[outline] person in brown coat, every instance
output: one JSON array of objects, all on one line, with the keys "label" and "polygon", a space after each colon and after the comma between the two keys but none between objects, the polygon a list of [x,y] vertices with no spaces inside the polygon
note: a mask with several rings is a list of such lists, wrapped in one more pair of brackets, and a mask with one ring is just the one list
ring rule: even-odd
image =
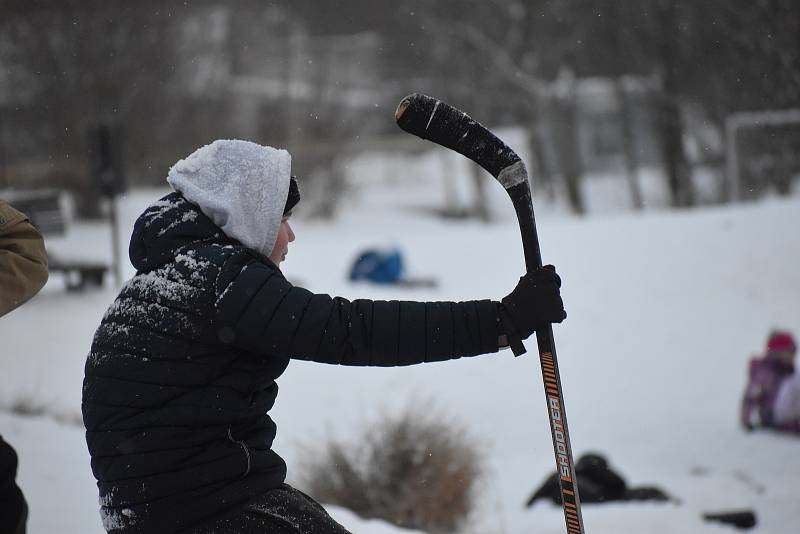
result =
[{"label": "person in brown coat", "polygon": [[4,201],[0,199],[0,316],[5,315],[35,295],[44,285],[48,278],[47,258],[42,237],[24,214],[18,211]]},{"label": "person in brown coat", "polygon": [[[0,316],[7,314],[34,296],[44,285],[48,277],[47,258],[42,237],[24,214],[16,210],[4,201],[0,199]],[[0,437],[0,534],[21,534],[25,532],[28,510],[24,497],[15,480],[17,467],[17,455],[13,448]]]}]

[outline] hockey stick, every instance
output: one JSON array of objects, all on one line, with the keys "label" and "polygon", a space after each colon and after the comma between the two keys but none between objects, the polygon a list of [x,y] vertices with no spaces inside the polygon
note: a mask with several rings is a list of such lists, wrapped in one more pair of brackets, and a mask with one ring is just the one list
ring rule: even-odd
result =
[{"label": "hockey stick", "polygon": [[[406,97],[400,102],[395,115],[398,125],[405,131],[453,150],[473,160],[495,177],[501,183],[512,200],[518,219],[523,245],[526,267],[528,271],[541,267],[542,263],[532,204],[531,192],[525,165],[517,154],[487,129],[460,110],[427,95],[416,93]],[[551,432],[566,524],[568,534],[582,534],[584,530],[573,457],[570,442],[559,371],[554,343],[552,325],[536,332],[549,416]],[[516,356],[523,353],[526,349],[521,344],[512,348]]]}]

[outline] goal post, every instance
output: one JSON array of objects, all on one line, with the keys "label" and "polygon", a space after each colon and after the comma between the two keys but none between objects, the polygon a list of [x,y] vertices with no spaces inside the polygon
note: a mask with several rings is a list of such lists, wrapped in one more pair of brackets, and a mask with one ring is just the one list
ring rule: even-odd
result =
[{"label": "goal post", "polygon": [[725,121],[726,143],[726,154],[727,196],[729,200],[740,200],[757,197],[774,187],[779,194],[787,194],[790,188],[793,175],[800,172],[800,108],[792,109],[738,112],[728,116]]}]

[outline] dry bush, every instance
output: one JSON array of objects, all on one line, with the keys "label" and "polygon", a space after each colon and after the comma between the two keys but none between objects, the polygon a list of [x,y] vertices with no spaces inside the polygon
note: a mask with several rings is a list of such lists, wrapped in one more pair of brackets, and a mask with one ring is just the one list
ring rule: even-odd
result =
[{"label": "dry bush", "polygon": [[445,418],[431,413],[429,408],[411,408],[396,416],[384,418],[371,425],[352,443],[331,439],[319,449],[307,453],[303,471],[303,482],[309,493],[320,501],[348,508],[363,518],[379,518],[401,527],[419,529],[434,533],[454,532],[464,524],[475,504],[478,484],[485,471],[479,449],[460,426]]},{"label": "dry bush", "polygon": [[46,407],[42,400],[30,393],[24,393],[15,397],[7,407],[8,411],[14,414],[24,416],[39,416],[44,415],[47,411]]}]

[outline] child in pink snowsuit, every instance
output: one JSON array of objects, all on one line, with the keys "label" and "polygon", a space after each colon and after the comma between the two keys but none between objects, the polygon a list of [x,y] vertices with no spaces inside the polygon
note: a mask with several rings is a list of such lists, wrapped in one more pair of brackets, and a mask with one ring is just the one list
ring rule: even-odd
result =
[{"label": "child in pink snowsuit", "polygon": [[[791,421],[787,421],[788,414],[792,412],[785,406],[791,397],[788,391],[780,396],[782,401],[781,408],[776,407],[780,389],[794,373],[794,361],[797,349],[794,339],[789,332],[775,331],[768,338],[766,355],[761,358],[753,358],[750,363],[748,383],[742,400],[741,417],[741,423],[746,429],[751,430],[758,426],[789,430],[791,426]],[[775,418],[778,413],[782,414],[780,418]]]}]

